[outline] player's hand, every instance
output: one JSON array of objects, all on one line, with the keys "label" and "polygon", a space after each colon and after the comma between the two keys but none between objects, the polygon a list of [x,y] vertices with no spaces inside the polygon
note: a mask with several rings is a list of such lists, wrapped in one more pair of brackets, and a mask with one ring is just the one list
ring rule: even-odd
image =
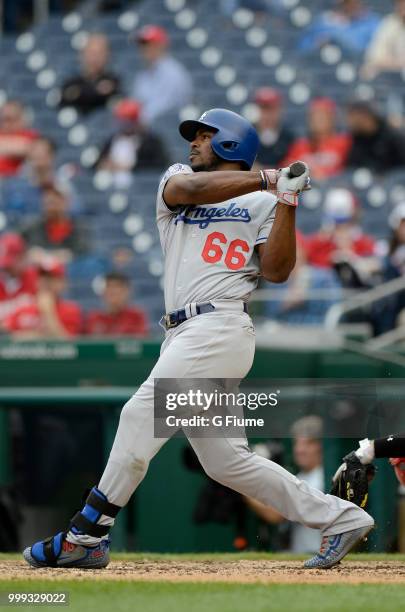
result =
[{"label": "player's hand", "polygon": [[290,177],[290,168],[288,167],[280,169],[279,171],[277,183],[277,196],[279,201],[288,205],[294,206],[298,206],[298,194],[307,189],[310,188],[310,178],[308,165],[304,163],[305,168],[305,172],[299,176]]},{"label": "player's hand", "polygon": [[356,504],[363,508],[366,506],[368,498],[368,491],[369,485],[375,474],[375,468],[372,463],[366,465],[362,464],[354,451],[353,451],[343,458],[343,462],[338,469],[332,479],[332,485],[331,494]]},{"label": "player's hand", "polygon": [[[365,465],[371,464],[375,458],[374,445],[374,441],[367,438],[359,441],[359,448],[348,456],[352,457],[354,461],[357,457],[357,459],[360,464]],[[339,467],[335,473],[332,479],[334,483],[338,480],[341,475],[347,468],[346,462],[343,462]]]},{"label": "player's hand", "polygon": [[347,465],[346,462],[343,462],[336,471],[332,478],[332,482],[335,483],[339,480],[339,478],[343,472],[347,469]]}]

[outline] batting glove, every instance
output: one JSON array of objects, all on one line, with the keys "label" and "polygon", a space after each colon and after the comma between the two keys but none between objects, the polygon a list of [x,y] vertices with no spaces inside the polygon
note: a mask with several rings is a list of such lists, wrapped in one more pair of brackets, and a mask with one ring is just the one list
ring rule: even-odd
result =
[{"label": "batting glove", "polygon": [[367,438],[359,441],[359,448],[354,452],[362,464],[366,465],[372,462],[375,458],[374,441]]},{"label": "batting glove", "polygon": [[300,176],[290,176],[290,167],[286,167],[278,170],[269,169],[263,171],[267,185],[267,189],[276,195],[278,199],[278,201],[291,206],[298,206],[298,194],[305,190],[310,189],[310,179],[308,166],[304,162],[305,170]]},{"label": "batting glove", "polygon": [[279,172],[279,177],[277,181],[277,193],[278,201],[288,205],[294,206],[298,206],[298,194],[302,192],[304,189],[308,189],[310,180],[309,175],[309,167],[305,164],[306,169],[304,173],[297,177],[290,177],[290,167],[282,168]]}]

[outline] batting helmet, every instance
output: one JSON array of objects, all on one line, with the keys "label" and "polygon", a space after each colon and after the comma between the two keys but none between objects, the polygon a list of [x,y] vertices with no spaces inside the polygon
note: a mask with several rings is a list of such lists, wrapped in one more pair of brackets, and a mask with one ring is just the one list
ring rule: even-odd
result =
[{"label": "batting helmet", "polygon": [[214,152],[217,156],[226,161],[241,162],[247,169],[251,168],[254,162],[258,151],[259,141],[257,133],[253,126],[244,118],[236,113],[225,109],[218,108],[209,110],[203,113],[199,120],[186,120],[181,123],[179,127],[180,134],[188,141],[193,141],[199,129],[208,128],[215,130],[216,132],[211,141],[211,145]]}]

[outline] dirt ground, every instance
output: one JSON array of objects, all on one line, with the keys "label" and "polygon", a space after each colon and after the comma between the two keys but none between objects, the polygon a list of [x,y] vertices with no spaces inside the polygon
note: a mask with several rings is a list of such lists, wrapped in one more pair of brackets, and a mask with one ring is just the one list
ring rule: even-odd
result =
[{"label": "dirt ground", "polygon": [[123,561],[114,561],[106,568],[102,570],[54,569],[34,569],[26,565],[24,561],[0,561],[0,582],[7,579],[50,580],[78,580],[82,579],[156,581],[188,582],[281,583],[322,583],[327,584],[340,583],[353,584],[370,583],[405,584],[405,563],[400,561],[345,561],[331,570],[304,570],[301,561],[265,561],[241,560],[225,562],[221,561],[153,561],[149,560]]}]

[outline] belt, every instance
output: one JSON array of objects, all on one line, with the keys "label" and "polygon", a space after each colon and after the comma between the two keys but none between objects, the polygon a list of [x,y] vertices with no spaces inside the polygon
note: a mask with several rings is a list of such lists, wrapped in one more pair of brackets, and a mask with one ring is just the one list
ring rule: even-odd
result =
[{"label": "belt", "polygon": [[215,306],[212,302],[198,303],[193,303],[187,304],[184,308],[167,313],[160,319],[159,324],[166,330],[174,328],[189,319],[197,315],[215,311],[216,310],[234,310],[239,311],[243,310],[243,312],[248,313],[248,308],[246,302],[236,302],[226,303],[226,301],[220,301]]}]

